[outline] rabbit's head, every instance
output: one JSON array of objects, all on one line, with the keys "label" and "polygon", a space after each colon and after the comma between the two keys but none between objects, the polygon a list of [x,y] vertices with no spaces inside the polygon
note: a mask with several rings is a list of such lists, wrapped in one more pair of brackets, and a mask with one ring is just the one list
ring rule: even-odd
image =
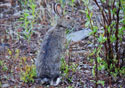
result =
[{"label": "rabbit's head", "polygon": [[60,17],[57,21],[57,26],[61,26],[66,28],[70,28],[72,25],[74,21],[71,17],[67,16],[62,16],[64,17]]},{"label": "rabbit's head", "polygon": [[56,24],[57,26],[61,26],[67,28],[69,28],[73,25],[74,21],[72,17],[68,15],[64,15],[63,12],[63,10],[60,4],[56,4],[53,6],[54,10],[54,11],[57,17],[58,16],[57,20],[56,18]]}]

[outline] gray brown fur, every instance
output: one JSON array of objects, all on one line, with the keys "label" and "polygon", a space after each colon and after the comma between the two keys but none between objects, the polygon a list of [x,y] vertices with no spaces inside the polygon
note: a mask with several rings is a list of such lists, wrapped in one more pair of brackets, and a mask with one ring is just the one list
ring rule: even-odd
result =
[{"label": "gray brown fur", "polygon": [[60,75],[60,60],[63,53],[65,40],[65,29],[69,27],[68,26],[72,23],[72,21],[68,19],[69,20],[62,18],[64,19],[60,19],[56,22],[58,22],[55,26],[48,31],[45,36],[41,45],[40,51],[37,58],[36,63],[37,76],[42,79],[46,78],[50,80],[56,80]]}]

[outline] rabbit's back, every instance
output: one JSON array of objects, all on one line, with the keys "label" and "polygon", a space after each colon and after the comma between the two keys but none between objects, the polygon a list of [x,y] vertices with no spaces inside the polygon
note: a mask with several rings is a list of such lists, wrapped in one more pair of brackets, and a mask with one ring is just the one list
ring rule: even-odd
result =
[{"label": "rabbit's back", "polygon": [[55,76],[59,76],[60,72],[60,61],[61,55],[63,51],[63,47],[65,39],[64,38],[65,34],[64,31],[65,33],[64,29],[60,30],[57,28],[53,29],[50,29],[47,33],[43,40],[42,45],[41,43],[41,48],[39,54],[37,58],[37,64],[36,62],[37,69],[37,73],[38,77],[42,77],[41,78],[45,76],[49,77],[50,78]]}]

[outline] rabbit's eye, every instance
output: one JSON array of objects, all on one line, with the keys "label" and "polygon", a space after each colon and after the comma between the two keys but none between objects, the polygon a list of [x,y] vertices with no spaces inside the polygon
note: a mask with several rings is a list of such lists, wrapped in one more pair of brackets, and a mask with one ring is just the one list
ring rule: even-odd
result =
[{"label": "rabbit's eye", "polygon": [[67,19],[70,19],[70,17],[67,17]]},{"label": "rabbit's eye", "polygon": [[71,18],[68,16],[65,18],[69,20]]}]

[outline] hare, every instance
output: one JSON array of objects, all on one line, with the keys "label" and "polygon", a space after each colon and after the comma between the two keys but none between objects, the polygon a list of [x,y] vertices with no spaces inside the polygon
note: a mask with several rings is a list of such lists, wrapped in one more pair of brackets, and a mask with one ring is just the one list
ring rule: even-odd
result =
[{"label": "hare", "polygon": [[[64,51],[65,35],[65,29],[70,27],[70,24],[74,23],[73,22],[73,20],[69,18],[71,17],[65,16],[63,16],[59,15],[63,12],[57,10],[61,10],[61,6],[60,8],[58,7],[59,8],[55,11],[58,11],[58,15],[61,16],[57,21],[57,24],[56,22],[55,26],[48,30],[48,31],[44,37],[43,42],[41,44],[40,52],[38,54],[36,61],[36,69],[38,78],[42,79],[41,80],[41,83],[44,84],[48,84],[56,86],[57,85],[60,83],[60,78],[61,80],[60,73],[61,57]],[[60,6],[59,4],[56,6]]]}]

